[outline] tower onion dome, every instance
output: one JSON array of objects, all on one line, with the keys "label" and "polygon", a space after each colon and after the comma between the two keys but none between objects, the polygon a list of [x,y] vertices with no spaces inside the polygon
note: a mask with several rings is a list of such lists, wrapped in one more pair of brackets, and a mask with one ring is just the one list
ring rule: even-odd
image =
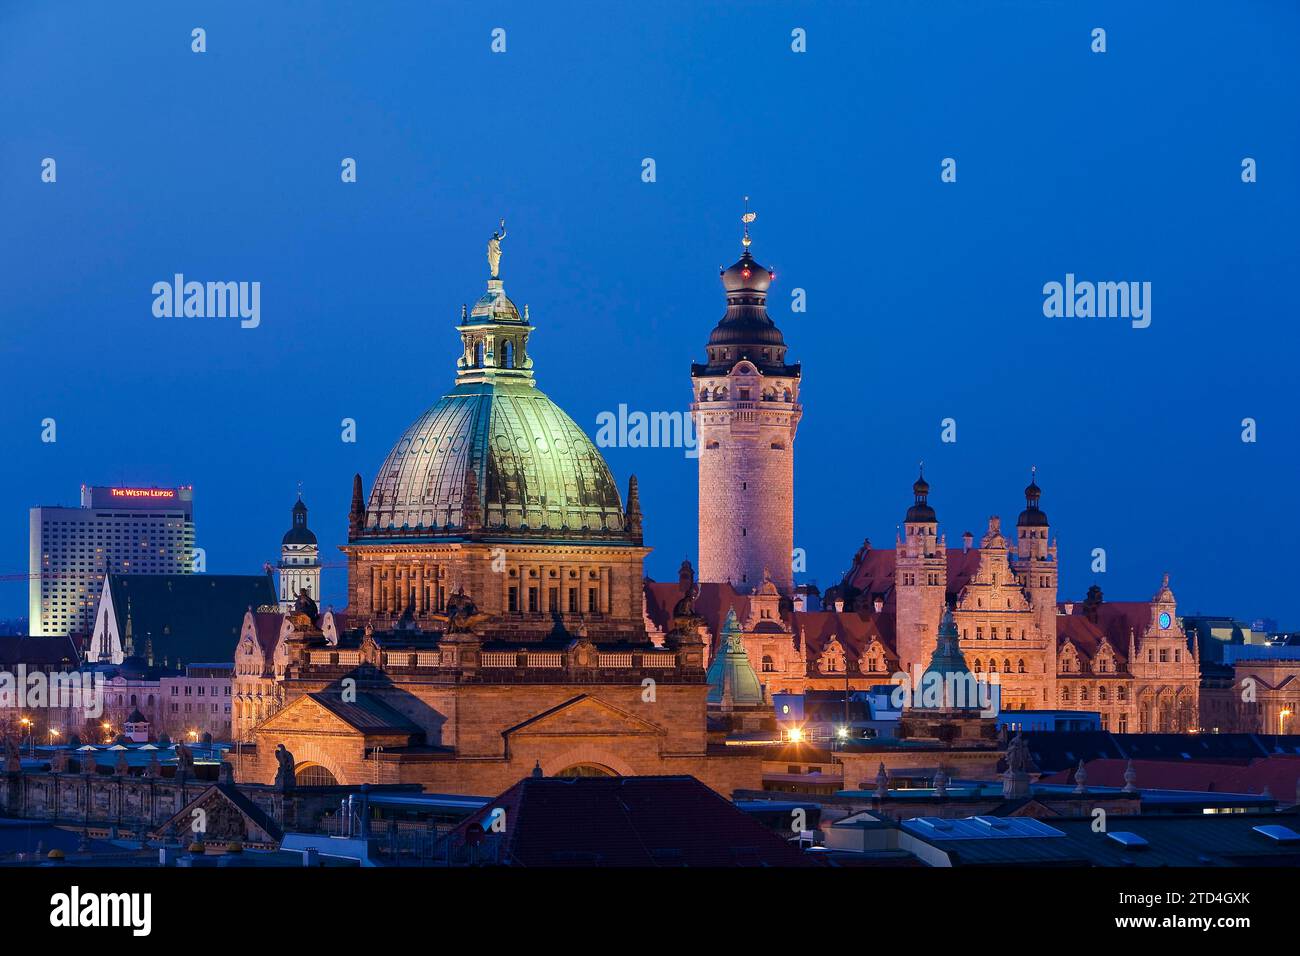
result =
[{"label": "tower onion dome", "polygon": [[741,359],[749,360],[762,372],[793,376],[799,375],[798,366],[785,365],[786,346],[782,333],[769,316],[766,307],[767,292],[775,279],[774,272],[756,261],[750,251],[749,225],[757,217],[748,210],[743,218],[745,226],[742,242],[742,255],[734,264],[719,271],[727,302],[726,312],[712,331],[707,346],[708,364],[693,366],[693,375],[710,375],[725,374]]},{"label": "tower onion dome", "polygon": [[603,456],[579,426],[536,386],[528,344],[533,331],[526,306],[522,315],[506,295],[502,280],[494,275],[472,312],[463,309],[459,326],[463,349],[456,365],[456,385],[404,430],[382,463],[370,491],[361,526],[350,535],[351,540],[382,539],[528,541],[573,540],[639,543],[640,532],[630,527],[617,485]]},{"label": "tower onion dome", "polygon": [[1047,527],[1049,523],[1046,515],[1039,507],[1039,502],[1041,495],[1041,490],[1036,483],[1036,468],[1031,471],[1031,483],[1025,488],[1026,508],[1021,513],[1017,522],[1017,527]]},{"label": "tower onion dome", "polygon": [[914,503],[908,510],[905,517],[905,522],[936,522],[937,518],[934,509],[928,505],[928,495],[931,488],[924,478],[923,469],[913,485]]},{"label": "tower onion dome", "polygon": [[307,508],[300,497],[292,509],[292,520],[291,529],[282,537],[282,545],[317,545],[317,539],[315,535],[307,526]]}]

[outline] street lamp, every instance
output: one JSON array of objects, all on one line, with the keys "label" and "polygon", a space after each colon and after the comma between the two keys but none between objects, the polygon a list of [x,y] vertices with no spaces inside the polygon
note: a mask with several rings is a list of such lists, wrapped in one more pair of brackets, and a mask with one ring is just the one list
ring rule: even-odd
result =
[{"label": "street lamp", "polygon": [[1285,722],[1291,717],[1293,712],[1290,707],[1284,707],[1279,714],[1279,727],[1278,731],[1279,735],[1285,735]]},{"label": "street lamp", "polygon": [[33,722],[30,718],[22,717],[19,722],[27,734],[29,743],[29,755],[34,756],[34,741],[32,733]]}]

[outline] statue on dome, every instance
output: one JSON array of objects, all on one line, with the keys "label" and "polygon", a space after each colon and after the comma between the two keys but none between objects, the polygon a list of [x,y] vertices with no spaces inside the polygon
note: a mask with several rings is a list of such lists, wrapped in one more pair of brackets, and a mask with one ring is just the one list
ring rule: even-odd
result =
[{"label": "statue on dome", "polygon": [[490,279],[498,279],[501,256],[501,241],[506,237],[505,220],[501,218],[499,231],[494,232],[487,245],[487,256],[490,268]]}]

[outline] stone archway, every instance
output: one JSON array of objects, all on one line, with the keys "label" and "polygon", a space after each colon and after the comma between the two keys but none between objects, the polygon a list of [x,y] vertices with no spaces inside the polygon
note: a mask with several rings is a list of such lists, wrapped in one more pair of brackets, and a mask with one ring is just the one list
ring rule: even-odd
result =
[{"label": "stone archway", "polygon": [[335,786],[339,785],[338,779],[329,769],[318,763],[312,762],[304,762],[296,764],[294,773],[295,784],[302,787],[317,786]]},{"label": "stone archway", "polygon": [[607,776],[636,776],[638,771],[612,753],[590,745],[583,745],[540,761],[543,773],[546,777],[557,776],[568,769],[580,767],[599,768],[605,771]]},{"label": "stone archway", "polygon": [[350,785],[351,781],[343,771],[334,755],[314,742],[283,741],[285,747],[293,753],[295,762],[295,779],[300,770],[315,766],[320,768],[334,778],[338,785]]},{"label": "stone archway", "polygon": [[553,775],[559,777],[616,777],[620,775],[605,765],[589,763],[581,763],[564,768]]}]

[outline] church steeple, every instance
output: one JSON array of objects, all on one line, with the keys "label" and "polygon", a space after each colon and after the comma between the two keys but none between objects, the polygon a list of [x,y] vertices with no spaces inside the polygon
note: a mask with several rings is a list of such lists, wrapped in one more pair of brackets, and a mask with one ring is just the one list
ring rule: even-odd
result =
[{"label": "church steeple", "polygon": [[279,605],[286,614],[293,609],[300,591],[306,591],[312,599],[319,599],[321,570],[317,538],[307,525],[307,509],[300,492],[291,512],[291,527],[282,538],[281,560],[278,566],[279,574]]}]

